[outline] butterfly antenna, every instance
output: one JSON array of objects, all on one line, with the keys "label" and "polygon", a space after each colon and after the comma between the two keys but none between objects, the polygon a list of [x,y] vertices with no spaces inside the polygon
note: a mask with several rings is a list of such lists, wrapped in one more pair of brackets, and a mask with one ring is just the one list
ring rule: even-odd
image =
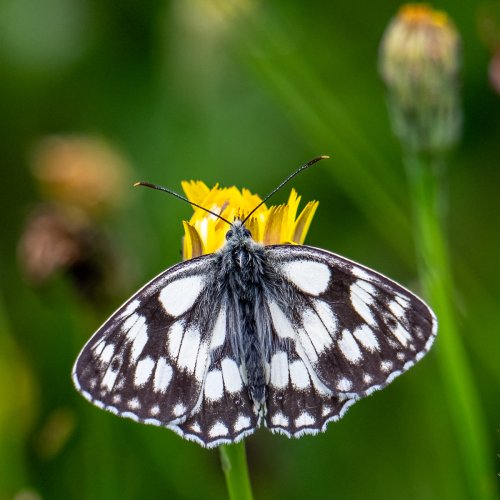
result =
[{"label": "butterfly antenna", "polygon": [[300,167],[283,181],[271,192],[245,217],[246,218],[242,221],[243,225],[258,208],[259,208],[270,198],[286,184],[293,178],[298,174],[304,170],[310,167],[314,164],[324,159],[328,159],[331,157],[324,155],[313,158],[309,161]]},{"label": "butterfly antenna", "polygon": [[219,214],[216,213],[189,200],[183,196],[165,187],[147,182],[138,182],[134,183],[134,187],[137,186],[143,186],[157,190],[165,192],[183,201],[184,201],[193,206],[203,210],[211,214],[225,222],[231,226],[234,225]]}]

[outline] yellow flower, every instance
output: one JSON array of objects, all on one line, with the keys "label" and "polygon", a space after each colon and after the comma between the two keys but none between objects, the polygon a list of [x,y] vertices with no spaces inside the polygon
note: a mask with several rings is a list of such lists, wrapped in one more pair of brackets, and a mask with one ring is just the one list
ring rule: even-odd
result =
[{"label": "yellow flower", "polygon": [[[245,224],[255,241],[267,245],[288,243],[293,244],[299,244],[303,243],[313,217],[318,205],[317,201],[309,201],[297,217],[298,209],[301,197],[292,189],[287,203],[267,208],[265,204],[258,208]],[[246,189],[239,190],[237,187],[221,188],[216,184],[211,190],[202,181],[184,181],[182,185],[184,192],[189,200],[220,215],[228,220],[243,219],[262,201],[260,197]],[[229,228],[227,223],[199,208],[195,208],[194,213],[189,222],[184,221],[185,235],[183,241],[183,256],[184,260],[201,255],[215,252],[225,244],[225,235]]]}]

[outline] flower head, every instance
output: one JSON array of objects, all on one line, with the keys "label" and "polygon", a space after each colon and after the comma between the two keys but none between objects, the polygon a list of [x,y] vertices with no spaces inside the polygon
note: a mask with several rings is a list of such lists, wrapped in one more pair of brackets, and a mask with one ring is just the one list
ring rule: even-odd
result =
[{"label": "flower head", "polygon": [[[292,189],[287,203],[282,205],[268,207],[264,204],[258,208],[245,224],[255,241],[267,245],[284,243],[297,244],[303,243],[313,217],[318,205],[317,201],[308,202],[302,211],[297,215],[301,197]],[[221,188],[216,184],[211,190],[202,181],[184,181],[182,185],[184,192],[189,200],[214,212],[231,221],[237,218],[243,219],[262,201],[260,197],[246,189],[239,190],[237,187]],[[196,208],[189,222],[184,221],[185,236],[183,242],[183,256],[185,260],[201,255],[215,252],[224,245],[226,233],[228,229],[227,223],[201,209]]]},{"label": "flower head", "polygon": [[70,136],[49,136],[40,141],[35,150],[32,161],[33,165],[32,169],[44,197],[67,211],[77,210],[90,217],[96,217],[120,207],[124,200],[129,173],[129,168],[121,154],[105,141],[99,138],[91,136]]}]

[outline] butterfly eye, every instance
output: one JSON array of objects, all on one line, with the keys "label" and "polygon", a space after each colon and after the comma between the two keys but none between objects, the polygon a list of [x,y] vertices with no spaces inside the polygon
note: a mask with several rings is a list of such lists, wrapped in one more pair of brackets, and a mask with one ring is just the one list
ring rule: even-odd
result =
[{"label": "butterfly eye", "polygon": [[226,236],[226,240],[228,240],[232,237],[233,233],[233,232],[231,229],[227,231]]},{"label": "butterfly eye", "polygon": [[251,237],[251,232],[247,229],[245,227],[245,229],[244,233],[246,237]]}]

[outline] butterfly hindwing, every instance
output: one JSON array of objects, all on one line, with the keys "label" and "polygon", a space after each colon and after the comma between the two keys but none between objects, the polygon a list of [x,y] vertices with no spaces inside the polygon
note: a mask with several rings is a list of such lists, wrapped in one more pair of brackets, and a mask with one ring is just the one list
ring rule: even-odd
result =
[{"label": "butterfly hindwing", "polygon": [[278,302],[278,308],[271,312],[272,320],[278,335],[283,338],[294,338],[295,349],[325,387],[333,394],[359,398],[385,386],[397,376],[408,369],[428,351],[435,337],[437,325],[432,311],[417,297],[399,285],[382,275],[327,251],[305,246],[277,245],[269,248],[268,257],[273,266],[293,287],[293,298]]},{"label": "butterfly hindwing", "polygon": [[236,442],[255,431],[259,421],[258,414],[251,400],[243,377],[241,368],[233,357],[229,342],[225,342],[221,349],[212,353],[212,361],[207,372],[200,404],[192,415],[186,421],[171,428],[184,437],[197,442],[204,446],[211,447],[226,443]]},{"label": "butterfly hindwing", "polygon": [[184,421],[199,403],[213,342],[223,344],[225,331],[216,331],[217,326],[213,315],[214,309],[207,308],[206,301],[214,296],[210,280],[211,256],[205,256],[176,265],[153,279],[112,315],[85,345],[74,366],[73,377],[76,386],[85,397],[98,406],[117,414],[137,420],[164,426]]},{"label": "butterfly hindwing", "polygon": [[290,437],[299,437],[304,434],[313,434],[325,430],[328,422],[338,420],[355,401],[343,395],[334,395],[318,378],[305,357],[301,357],[296,351],[302,352],[300,346],[297,342],[294,347],[289,343],[287,348],[280,348],[276,349],[271,359],[267,403],[267,411],[265,419],[266,426],[273,432],[284,434]]}]

